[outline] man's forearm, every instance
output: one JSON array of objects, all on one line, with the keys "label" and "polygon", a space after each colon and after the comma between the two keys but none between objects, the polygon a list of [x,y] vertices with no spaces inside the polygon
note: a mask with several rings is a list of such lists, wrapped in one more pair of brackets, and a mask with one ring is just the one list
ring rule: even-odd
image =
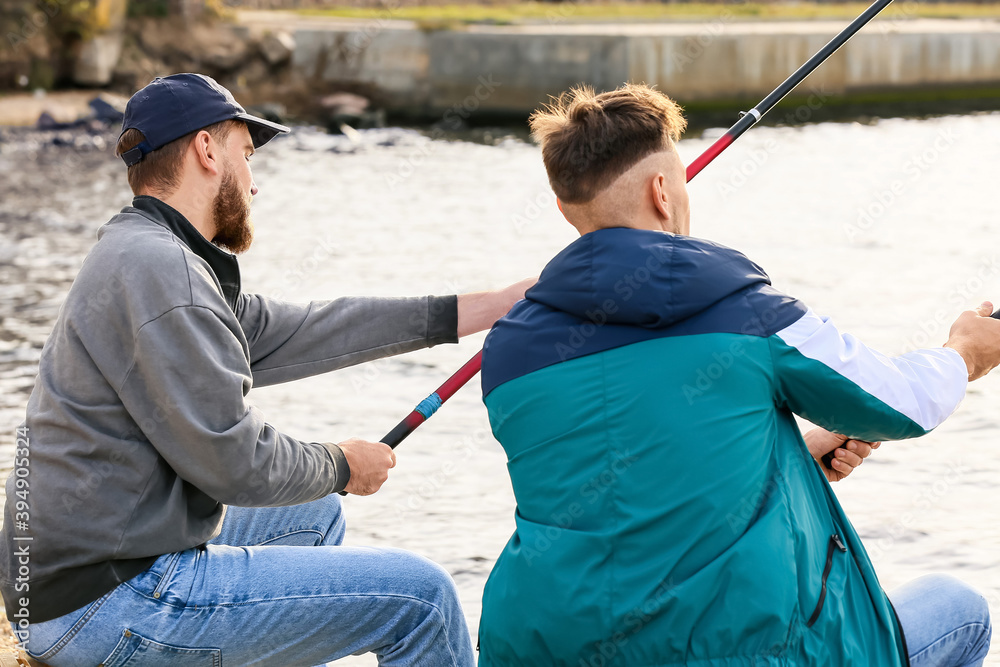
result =
[{"label": "man's forearm", "polygon": [[500,290],[458,295],[458,336],[461,337],[488,329],[500,318],[504,316],[516,302],[523,298],[526,290],[536,282],[538,278],[530,278]]},{"label": "man's forearm", "polygon": [[405,298],[343,297],[333,301],[292,304],[254,295],[242,295],[237,315],[250,347],[254,386],[264,386],[308,377],[376,359],[404,353],[438,344],[457,341],[457,308],[454,296]]}]

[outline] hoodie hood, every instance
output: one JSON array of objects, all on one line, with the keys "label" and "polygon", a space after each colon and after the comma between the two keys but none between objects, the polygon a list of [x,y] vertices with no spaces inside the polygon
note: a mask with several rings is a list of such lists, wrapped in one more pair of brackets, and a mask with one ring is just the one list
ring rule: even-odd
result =
[{"label": "hoodie hood", "polygon": [[769,278],[761,268],[738,251],[703,239],[647,230],[613,228],[588,233],[565,248],[548,263],[538,281],[488,335],[484,348],[482,375],[484,395],[502,383],[553,364],[653,338],[716,332],[769,336],[800,318],[806,307],[786,307],[797,302],[771,288]]},{"label": "hoodie hood", "polygon": [[537,284],[526,293],[527,299],[583,319],[593,319],[594,311],[603,311],[610,323],[657,329],[671,326],[707,309],[725,298],[755,285],[770,285],[770,280],[763,270],[738,251],[701,239],[648,230],[612,228],[586,234],[559,253],[544,269]]}]

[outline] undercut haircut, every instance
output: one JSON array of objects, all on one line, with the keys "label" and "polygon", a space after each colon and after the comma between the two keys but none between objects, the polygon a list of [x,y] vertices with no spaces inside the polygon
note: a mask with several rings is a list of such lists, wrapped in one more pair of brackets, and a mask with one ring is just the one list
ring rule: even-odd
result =
[{"label": "undercut haircut", "polygon": [[[226,145],[229,136],[233,129],[246,124],[238,120],[225,120],[185,135],[145,155],[141,161],[128,167],[127,180],[134,194],[151,191],[166,195],[170,194],[178,187],[180,174],[184,155],[192,139],[202,130],[206,131],[222,145]],[[135,128],[124,131],[117,144],[115,154],[119,156],[146,140],[144,134]]]},{"label": "undercut haircut", "polygon": [[686,126],[681,107],[664,94],[646,85],[628,83],[615,90],[598,94],[589,86],[575,87],[532,114],[529,120],[531,134],[541,147],[544,162],[552,189],[560,200],[572,204],[587,203],[629,169],[653,153],[673,149],[673,142],[678,141]]}]

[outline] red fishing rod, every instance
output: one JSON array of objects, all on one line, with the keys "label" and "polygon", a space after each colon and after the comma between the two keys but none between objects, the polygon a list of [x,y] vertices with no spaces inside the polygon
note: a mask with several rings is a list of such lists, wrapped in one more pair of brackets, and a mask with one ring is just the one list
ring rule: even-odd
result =
[{"label": "red fishing rod", "polygon": [[[686,180],[689,181],[744,133],[752,127],[771,109],[881,11],[890,4],[893,0],[877,0],[859,16],[750,111],[742,112],[739,120],[701,155],[689,164],[686,171]],[[481,369],[482,350],[480,351],[434,392],[423,401],[380,441],[394,448],[421,424],[429,418],[459,389],[475,376]]]},{"label": "red fishing rod", "polygon": [[394,448],[420,425],[436,412],[442,404],[446,401],[481,370],[482,349],[476,355],[465,364],[433,393],[426,398],[380,441]]}]

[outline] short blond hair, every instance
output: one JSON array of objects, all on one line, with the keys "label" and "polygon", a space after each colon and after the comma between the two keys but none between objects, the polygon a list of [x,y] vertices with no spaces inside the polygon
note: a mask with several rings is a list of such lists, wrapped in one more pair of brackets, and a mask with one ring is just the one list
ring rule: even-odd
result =
[{"label": "short blond hair", "polygon": [[589,86],[575,87],[532,114],[529,123],[532,135],[542,148],[543,160],[554,192],[560,200],[574,204],[589,202],[619,176],[644,158],[658,151],[671,149],[683,132],[687,123],[678,104],[662,93],[646,85],[628,83],[615,90],[598,94]]}]

